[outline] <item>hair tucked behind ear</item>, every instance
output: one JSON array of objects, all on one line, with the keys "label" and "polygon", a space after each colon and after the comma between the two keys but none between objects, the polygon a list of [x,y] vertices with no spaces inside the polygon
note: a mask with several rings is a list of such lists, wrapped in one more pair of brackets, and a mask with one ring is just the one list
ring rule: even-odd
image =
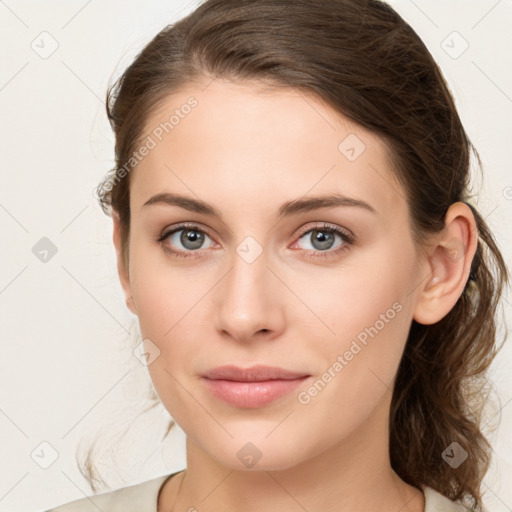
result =
[{"label": "hair tucked behind ear", "polygon": [[[130,174],[120,178],[118,171],[126,165],[144,135],[144,122],[160,101],[183,85],[205,77],[253,81],[310,92],[343,115],[380,136],[388,147],[391,163],[406,192],[417,244],[443,227],[445,213],[452,203],[463,200],[469,204],[469,172],[471,151],[481,163],[463,127],[443,75],[424,44],[410,26],[386,3],[376,0],[207,0],[187,17],[165,28],[146,46],[107,94],[107,112],[116,137],[116,166],[97,190],[100,203],[107,214],[112,207],[120,216],[126,255],[130,224]],[[483,408],[489,391],[486,372],[497,351],[496,312],[502,289],[508,278],[506,266],[487,225],[473,206],[478,228],[478,246],[469,281],[459,301],[445,318],[433,325],[412,324],[394,386],[390,419],[390,455],[393,468],[403,480],[417,487],[427,484],[452,499],[470,497],[476,509],[481,503],[480,485],[490,461],[491,448],[482,431]],[[444,461],[441,453],[455,440],[468,454],[468,459],[455,469]]]}]

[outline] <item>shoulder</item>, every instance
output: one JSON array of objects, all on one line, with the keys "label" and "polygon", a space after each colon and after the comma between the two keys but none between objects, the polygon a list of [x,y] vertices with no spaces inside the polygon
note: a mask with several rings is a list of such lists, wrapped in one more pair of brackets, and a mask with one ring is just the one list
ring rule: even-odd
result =
[{"label": "shoulder", "polygon": [[[427,486],[422,486],[422,489],[425,496],[425,508],[424,512],[467,512],[472,510],[465,505],[460,501],[453,501],[432,488]],[[488,512],[484,507],[482,512]]]},{"label": "shoulder", "polygon": [[59,506],[45,512],[98,512],[99,509],[103,512],[140,512],[141,509],[147,512],[157,512],[157,499],[159,490],[162,485],[169,475],[165,475],[160,477],[105,493],[90,496],[73,501]]}]

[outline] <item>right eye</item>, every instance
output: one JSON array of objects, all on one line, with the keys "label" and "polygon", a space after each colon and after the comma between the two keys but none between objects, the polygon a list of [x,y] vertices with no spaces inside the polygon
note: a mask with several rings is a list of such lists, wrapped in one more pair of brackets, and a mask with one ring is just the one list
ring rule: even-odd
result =
[{"label": "right eye", "polygon": [[[164,250],[176,256],[185,258],[190,257],[196,257],[192,253],[196,252],[201,248],[205,241],[205,237],[211,240],[209,236],[201,229],[197,225],[189,224],[183,224],[166,230],[158,237],[157,241],[163,246]],[[184,248],[172,248],[172,247],[180,246]],[[167,240],[171,240],[171,243],[166,243]]]}]

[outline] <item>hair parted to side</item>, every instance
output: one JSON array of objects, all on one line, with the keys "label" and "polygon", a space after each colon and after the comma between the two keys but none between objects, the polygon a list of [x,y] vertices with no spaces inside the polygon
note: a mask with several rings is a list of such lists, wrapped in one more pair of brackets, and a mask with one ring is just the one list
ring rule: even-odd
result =
[{"label": "hair parted to side", "polygon": [[[121,179],[115,172],[125,166],[145,135],[145,122],[161,101],[184,85],[210,78],[244,80],[311,93],[343,115],[380,136],[388,147],[396,175],[406,192],[416,241],[420,247],[426,236],[442,229],[447,208],[456,201],[467,202],[475,215],[478,231],[478,246],[465,290],[452,310],[438,323],[424,326],[413,321],[395,383],[390,414],[390,456],[393,469],[406,482],[417,487],[424,483],[452,499],[468,499],[476,510],[481,506],[481,482],[491,461],[491,447],[482,430],[483,409],[492,386],[485,375],[498,350],[497,316],[500,296],[509,276],[505,262],[485,221],[469,201],[470,152],[481,162],[463,127],[443,75],[423,42],[409,25],[384,1],[370,0],[207,0],[188,16],[162,30],[151,40],[107,92],[107,113],[115,134],[116,165],[95,190],[105,214],[119,214],[122,229],[124,261],[129,264],[128,243],[130,228],[130,173]],[[441,454],[455,440],[469,453],[465,462],[455,469],[444,462]],[[83,472],[90,482],[93,471],[89,461]]]}]

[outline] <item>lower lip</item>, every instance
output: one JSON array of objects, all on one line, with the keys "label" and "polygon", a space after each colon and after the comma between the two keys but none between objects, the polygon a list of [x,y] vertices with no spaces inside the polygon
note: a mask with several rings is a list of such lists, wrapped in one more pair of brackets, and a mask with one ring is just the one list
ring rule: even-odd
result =
[{"label": "lower lip", "polygon": [[310,377],[305,375],[305,377],[288,380],[271,380],[256,382],[244,382],[215,379],[201,378],[205,383],[210,392],[215,396],[231,405],[240,407],[251,408],[261,407],[270,403],[277,399],[290,393]]}]

